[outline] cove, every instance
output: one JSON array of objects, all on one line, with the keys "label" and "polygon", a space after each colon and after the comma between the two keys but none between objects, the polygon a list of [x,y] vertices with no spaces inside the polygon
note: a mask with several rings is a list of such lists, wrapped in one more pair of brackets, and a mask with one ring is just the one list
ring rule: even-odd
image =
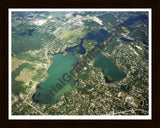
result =
[{"label": "cove", "polygon": [[83,39],[81,39],[81,43],[75,46],[71,47],[67,47],[65,50],[66,52],[70,52],[74,54],[85,54],[86,52],[86,51],[82,44],[83,44]]},{"label": "cove", "polygon": [[123,72],[118,69],[113,59],[109,58],[107,58],[103,55],[100,53],[95,56],[94,65],[96,67],[102,69],[102,71],[105,76],[105,81],[108,82],[118,81],[122,79],[126,76]]},{"label": "cove", "polygon": [[[32,98],[35,103],[46,104],[52,104],[62,95],[66,92],[67,92],[72,89],[75,85],[76,81],[72,79],[69,81],[64,81],[62,78],[63,74],[65,73],[69,73],[74,67],[77,63],[77,60],[73,53],[67,53],[64,57],[62,53],[57,53],[59,54],[55,54],[54,56],[52,65],[49,67],[48,72],[48,78],[43,82],[38,85],[37,84],[36,92],[32,97]],[[62,87],[61,89],[57,89],[57,84],[59,83]],[[52,90],[52,93],[54,93],[54,97],[52,94],[51,96],[50,90]],[[70,76],[66,76],[68,75],[64,76],[66,77],[65,79]],[[56,90],[51,89],[53,88],[53,86]]]}]

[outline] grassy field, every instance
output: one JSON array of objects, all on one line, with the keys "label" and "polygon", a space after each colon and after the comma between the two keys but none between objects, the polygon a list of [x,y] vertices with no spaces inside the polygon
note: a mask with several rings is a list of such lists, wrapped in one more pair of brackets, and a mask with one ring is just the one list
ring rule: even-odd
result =
[{"label": "grassy field", "polygon": [[83,32],[82,32],[84,28],[82,27],[80,27],[74,30],[68,30],[64,32],[64,33],[59,36],[60,39],[67,40],[67,41],[73,39],[71,40],[79,38],[84,38],[82,37],[86,34]]},{"label": "grassy field", "polygon": [[22,81],[18,81],[15,79],[19,76],[21,76],[21,78],[24,73],[22,75],[21,72],[25,69],[29,70],[27,71],[31,71],[36,70],[32,67],[33,66],[27,63],[24,63],[22,64],[12,72],[12,92],[14,95],[18,95],[21,93],[19,92],[25,93],[26,87],[25,85],[24,87],[25,84],[23,79],[23,83]]},{"label": "grassy field", "polygon": [[13,71],[17,68],[23,63],[26,61],[15,58],[17,57],[12,57],[12,71]]},{"label": "grassy field", "polygon": [[30,71],[30,70],[25,68],[19,73],[21,74],[14,79],[17,81],[21,81],[25,83],[30,82],[30,81],[32,78],[32,76],[36,73],[35,69],[34,71]]}]

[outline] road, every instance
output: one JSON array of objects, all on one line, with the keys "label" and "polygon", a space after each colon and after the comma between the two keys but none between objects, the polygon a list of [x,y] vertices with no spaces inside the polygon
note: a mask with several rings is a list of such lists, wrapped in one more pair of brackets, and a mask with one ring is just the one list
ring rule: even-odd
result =
[{"label": "road", "polygon": [[117,114],[129,112],[136,111],[140,111],[148,113],[148,111],[145,111],[141,109],[137,109],[135,110],[131,110],[123,111],[115,113],[114,114],[114,115]]}]

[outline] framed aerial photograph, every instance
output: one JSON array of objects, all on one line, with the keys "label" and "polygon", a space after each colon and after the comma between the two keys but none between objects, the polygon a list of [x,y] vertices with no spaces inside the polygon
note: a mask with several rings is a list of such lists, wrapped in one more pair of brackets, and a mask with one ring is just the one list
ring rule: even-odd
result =
[{"label": "framed aerial photograph", "polygon": [[151,74],[152,70],[152,9],[150,8],[136,8],[132,9],[118,8],[56,8],[8,8],[9,17],[8,25],[9,33],[8,37],[9,39],[8,52],[9,50],[8,66],[9,70],[8,75],[9,79],[8,88],[8,120],[37,120],[41,119],[50,120],[91,120],[95,119],[102,120],[152,120],[152,78]]}]

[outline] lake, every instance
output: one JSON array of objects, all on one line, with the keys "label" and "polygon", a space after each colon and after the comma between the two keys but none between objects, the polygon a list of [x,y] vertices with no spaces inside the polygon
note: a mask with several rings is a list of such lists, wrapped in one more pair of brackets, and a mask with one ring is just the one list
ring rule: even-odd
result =
[{"label": "lake", "polygon": [[[59,97],[66,92],[73,88],[76,82],[73,79],[69,81],[65,81],[63,77],[64,72],[65,73],[69,73],[77,63],[77,60],[74,54],[70,53],[67,53],[64,57],[62,53],[57,53],[59,54],[55,54],[54,56],[52,65],[49,67],[48,72],[48,76],[47,80],[41,83],[37,86],[36,92],[33,96],[32,98],[34,102],[44,104],[53,104],[56,100]],[[67,79],[69,78],[68,75],[65,75],[65,79]],[[51,90],[53,90],[52,93],[48,92]],[[52,96],[51,94],[53,93],[56,96]],[[47,100],[46,100],[48,97],[52,97]],[[47,96],[49,94],[50,96],[49,95],[46,99],[46,94]],[[60,87],[61,87],[61,89],[57,89]],[[58,83],[58,88],[57,86]],[[56,89],[53,89],[54,88]]]},{"label": "lake", "polygon": [[123,72],[118,69],[113,59],[111,58],[107,58],[103,55],[101,53],[97,55],[96,54],[95,59],[94,66],[98,68],[102,69],[102,71],[105,76],[106,83],[107,82],[118,81],[122,79],[126,76]]},{"label": "lake", "polygon": [[148,16],[146,15],[141,15],[137,16],[131,16],[126,20],[124,22],[125,25],[132,25],[137,21],[141,21],[139,20],[145,21],[143,20],[148,20]]},{"label": "lake", "polygon": [[88,33],[86,37],[83,39],[90,40],[95,40],[99,43],[103,43],[105,41],[106,37],[107,37],[111,34],[109,32],[103,29],[100,29],[96,32],[92,32]]}]

